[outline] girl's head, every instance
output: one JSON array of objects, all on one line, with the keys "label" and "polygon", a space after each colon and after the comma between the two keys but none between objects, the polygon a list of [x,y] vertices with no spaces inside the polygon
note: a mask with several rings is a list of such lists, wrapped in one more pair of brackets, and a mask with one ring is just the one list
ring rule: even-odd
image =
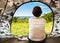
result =
[{"label": "girl's head", "polygon": [[40,7],[38,6],[36,6],[34,7],[32,12],[35,17],[39,17],[42,13],[42,11]]}]

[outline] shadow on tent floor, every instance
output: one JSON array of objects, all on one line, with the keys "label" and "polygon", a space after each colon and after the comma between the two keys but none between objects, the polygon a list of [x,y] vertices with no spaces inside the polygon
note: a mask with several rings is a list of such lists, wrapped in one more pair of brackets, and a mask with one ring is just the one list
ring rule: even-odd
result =
[{"label": "shadow on tent floor", "polygon": [[[7,39],[8,38],[4,39],[0,39],[0,43],[28,43],[28,41],[19,41],[15,38],[11,38]],[[46,43],[60,43],[60,37],[55,37],[57,38],[48,38],[46,41]]]}]

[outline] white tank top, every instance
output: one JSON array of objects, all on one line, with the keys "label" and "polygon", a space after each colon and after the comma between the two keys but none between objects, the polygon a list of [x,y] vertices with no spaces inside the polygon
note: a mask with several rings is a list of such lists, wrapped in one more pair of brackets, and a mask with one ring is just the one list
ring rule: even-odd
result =
[{"label": "white tank top", "polygon": [[29,21],[29,38],[34,41],[40,41],[44,40],[46,36],[45,31],[45,23],[46,23],[45,19],[41,18],[30,18]]}]

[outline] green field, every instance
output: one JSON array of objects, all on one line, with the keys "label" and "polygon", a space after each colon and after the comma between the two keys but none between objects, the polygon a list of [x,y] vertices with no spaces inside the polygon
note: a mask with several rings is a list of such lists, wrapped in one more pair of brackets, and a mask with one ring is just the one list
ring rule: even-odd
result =
[{"label": "green field", "polygon": [[[17,17],[13,17],[12,23],[11,26],[11,30],[12,34],[20,36],[24,36],[28,35],[29,31],[29,26],[28,22],[29,18],[28,19],[26,15],[25,17],[23,16],[19,17],[15,16]],[[53,23],[53,13],[51,12],[46,14],[45,14],[39,18],[44,18],[46,21],[45,30],[46,34],[50,34],[52,29]],[[24,18],[20,18],[23,17],[24,17]],[[30,17],[29,15],[28,17]],[[31,18],[32,18],[32,17],[31,16]]]},{"label": "green field", "polygon": [[[29,26],[28,23],[21,23],[15,22],[17,23],[12,22],[11,26],[11,30],[12,34],[20,36],[24,36],[28,35],[29,30]],[[51,33],[53,23],[51,22],[47,23],[46,22],[45,29],[46,34],[50,34],[50,31]]]}]

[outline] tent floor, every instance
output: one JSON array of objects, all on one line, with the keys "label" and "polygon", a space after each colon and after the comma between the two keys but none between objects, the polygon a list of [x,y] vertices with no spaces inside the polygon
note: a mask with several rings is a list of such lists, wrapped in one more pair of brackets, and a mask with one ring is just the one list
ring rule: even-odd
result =
[{"label": "tent floor", "polygon": [[[8,38],[4,39],[0,39],[0,43],[28,43],[28,41],[19,41],[15,38],[11,38],[7,39]],[[48,38],[46,41],[46,43],[60,43],[60,37],[57,37],[53,38]]]}]

